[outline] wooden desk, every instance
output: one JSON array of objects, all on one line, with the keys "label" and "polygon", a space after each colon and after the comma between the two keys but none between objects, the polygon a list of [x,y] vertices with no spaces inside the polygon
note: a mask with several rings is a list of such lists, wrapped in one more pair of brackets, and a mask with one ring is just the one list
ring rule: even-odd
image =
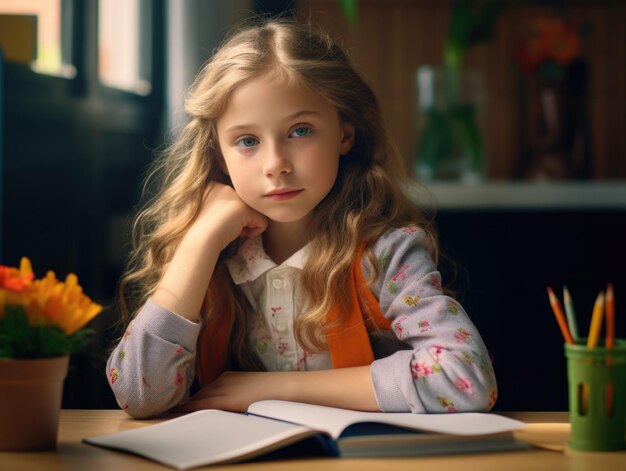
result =
[{"label": "wooden desk", "polygon": [[[607,453],[585,453],[565,450],[569,429],[567,412],[527,412],[502,414],[527,422],[528,427],[517,433],[519,438],[542,447],[525,451],[407,458],[355,459],[323,458],[260,462],[200,468],[225,471],[302,471],[323,469],[327,471],[358,470],[363,471],[420,470],[457,471],[461,470],[552,471],[568,470],[573,471],[626,471],[626,451]],[[123,453],[103,449],[81,443],[83,437],[142,427],[158,421],[137,421],[118,410],[62,410],[57,449],[49,452],[23,453],[0,452],[0,471],[124,471],[162,470],[170,469],[146,459]]]}]

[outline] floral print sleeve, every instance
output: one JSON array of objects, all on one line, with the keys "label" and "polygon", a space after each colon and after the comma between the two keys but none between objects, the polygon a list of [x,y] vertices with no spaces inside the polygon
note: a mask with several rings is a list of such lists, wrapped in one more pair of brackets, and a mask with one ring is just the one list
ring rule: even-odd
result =
[{"label": "floral print sleeve", "polygon": [[194,369],[196,344],[200,326],[181,317],[161,307],[149,300],[130,324],[107,362],[107,378],[120,407],[135,418],[145,418],[154,416],[164,412],[186,399],[195,373]]},{"label": "floral print sleeve", "polygon": [[[379,407],[385,412],[410,411],[417,413],[436,412],[477,411],[488,410],[494,405],[497,395],[496,381],[487,350],[477,330],[459,303],[443,294],[441,277],[432,260],[428,239],[423,230],[417,227],[390,230],[375,244],[374,249],[380,263],[380,275],[371,287],[386,318],[391,319],[394,335],[405,344],[407,349],[398,351],[386,357],[378,359],[372,364],[372,378]],[[365,264],[363,273],[368,274]]]}]

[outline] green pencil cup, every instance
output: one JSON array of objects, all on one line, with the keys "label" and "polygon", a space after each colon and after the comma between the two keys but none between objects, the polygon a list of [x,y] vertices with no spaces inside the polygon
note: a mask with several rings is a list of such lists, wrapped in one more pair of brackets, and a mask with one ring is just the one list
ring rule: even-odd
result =
[{"label": "green pencil cup", "polygon": [[[614,348],[608,349],[604,347],[588,348],[585,339],[580,339],[575,345],[565,344],[569,392],[569,413],[571,428],[569,447],[576,450],[596,451],[626,450],[626,339],[616,339]],[[599,345],[605,345],[602,339]]]}]

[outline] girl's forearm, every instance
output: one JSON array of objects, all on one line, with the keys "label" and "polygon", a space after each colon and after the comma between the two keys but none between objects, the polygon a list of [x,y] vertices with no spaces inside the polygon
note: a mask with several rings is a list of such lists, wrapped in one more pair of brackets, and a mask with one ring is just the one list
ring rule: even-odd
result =
[{"label": "girl's forearm", "polygon": [[286,392],[288,400],[310,403],[334,407],[368,411],[380,411],[376,399],[371,377],[370,366],[366,366],[315,371],[280,373],[287,376],[287,385]]},{"label": "girl's forearm", "polygon": [[211,238],[204,237],[203,240],[197,240],[193,237],[186,236],[181,242],[157,287],[152,296],[153,301],[165,308],[193,322],[198,322],[199,312],[220,252],[220,247],[210,243]]},{"label": "girl's forearm", "polygon": [[371,378],[370,366],[316,371],[276,372],[245,372],[227,371],[211,383],[205,386],[186,403],[177,407],[175,412],[189,412],[202,409],[218,409],[243,412],[254,402],[273,399],[308,403],[350,409],[368,411],[379,411]]}]

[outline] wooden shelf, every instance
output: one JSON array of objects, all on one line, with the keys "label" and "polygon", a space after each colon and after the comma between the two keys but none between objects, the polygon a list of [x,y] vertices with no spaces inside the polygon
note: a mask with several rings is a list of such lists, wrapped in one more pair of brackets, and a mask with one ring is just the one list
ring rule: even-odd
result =
[{"label": "wooden shelf", "polygon": [[409,185],[408,192],[415,201],[428,207],[433,205],[438,209],[466,210],[481,209],[582,210],[626,210],[626,181],[588,182],[569,182],[565,183],[545,182],[492,182],[476,185],[465,185],[461,183],[431,183],[424,185],[417,183]]}]

